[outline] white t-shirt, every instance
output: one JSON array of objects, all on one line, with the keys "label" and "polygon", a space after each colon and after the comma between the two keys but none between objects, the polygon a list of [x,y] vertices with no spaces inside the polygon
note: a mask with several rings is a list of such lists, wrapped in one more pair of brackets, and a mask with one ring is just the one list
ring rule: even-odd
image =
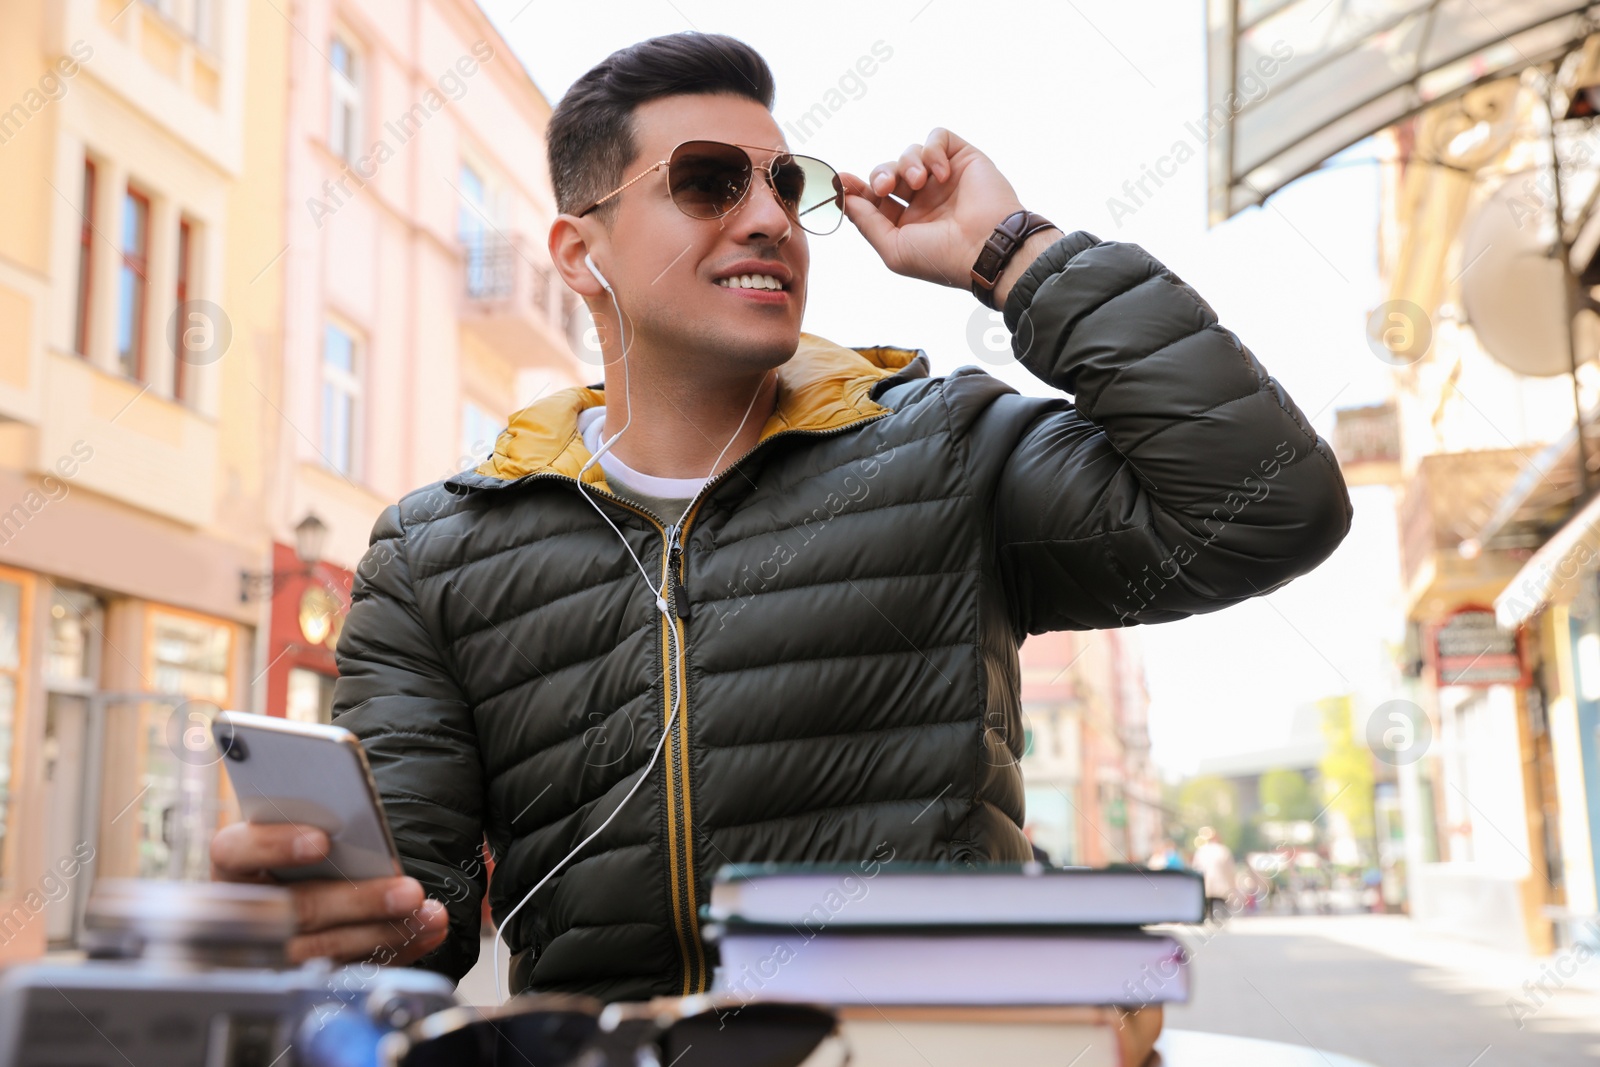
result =
[{"label": "white t-shirt", "polygon": [[[705,478],[669,478],[650,475],[635,470],[618,458],[613,451],[609,451],[598,460],[610,488],[618,495],[642,506],[672,523],[678,522],[690,502],[703,486]],[[579,412],[577,427],[591,455],[601,448],[605,409],[603,405]]]}]

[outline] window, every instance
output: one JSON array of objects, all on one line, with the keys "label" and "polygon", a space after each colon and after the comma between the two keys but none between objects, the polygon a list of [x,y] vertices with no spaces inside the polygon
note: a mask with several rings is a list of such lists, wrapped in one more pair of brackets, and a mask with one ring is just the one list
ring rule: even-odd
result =
[{"label": "window", "polygon": [[126,377],[143,380],[143,341],[146,295],[149,202],[147,198],[130,187],[125,194],[122,233],[122,257],[119,281],[117,324],[117,351],[119,368]]},{"label": "window", "polygon": [[137,877],[197,880],[207,877],[209,841],[218,824],[217,779],[220,771],[214,758],[186,756],[187,744],[174,745],[170,736],[176,714],[191,727],[201,727],[231,702],[230,669],[233,651],[232,628],[225,623],[153,609],[149,616],[152,689],[189,698],[176,706],[160,701],[141,701],[136,705],[141,793],[125,818],[102,828],[102,834],[130,834],[136,836]]},{"label": "window", "polygon": [[213,21],[212,0],[190,0],[187,29],[194,41],[204,47],[212,48],[212,33]]},{"label": "window", "polygon": [[329,148],[347,162],[354,164],[357,159],[361,121],[359,77],[360,73],[357,53],[343,38],[335,36],[331,42],[329,57],[332,68],[330,79],[331,111],[329,129]]},{"label": "window", "polygon": [[484,238],[485,221],[488,216],[483,179],[472,166],[462,163],[459,176],[461,201],[458,212],[458,236],[466,258],[468,296],[479,298],[497,294],[491,292],[490,266]]},{"label": "window", "polygon": [[[51,601],[49,620],[43,634],[44,648],[45,721],[40,756],[43,789],[39,810],[46,856],[66,856],[83,840],[84,816],[89,795],[90,698],[97,686],[105,607],[97,597],[85,591],[57,586],[49,589]],[[45,919],[47,941],[54,946],[71,943],[76,917],[71,909],[58,909]]]},{"label": "window", "polygon": [[174,399],[184,403],[189,400],[188,392],[190,388],[188,350],[182,343],[181,333],[185,329],[188,317],[182,309],[189,296],[191,261],[192,230],[188,219],[181,219],[179,225],[175,292],[177,312],[172,319],[173,335],[170,340],[171,348],[175,354],[173,388]]},{"label": "window", "polygon": [[354,476],[359,458],[358,452],[360,387],[357,344],[353,336],[336,324],[328,323],[325,330],[322,370],[321,431],[320,447],[325,461],[334,469],[348,476]]},{"label": "window", "polygon": [[20,675],[22,662],[20,628],[24,607],[23,587],[16,582],[0,579],[0,882],[10,875],[5,862],[11,850],[10,833],[13,752],[16,733],[16,713],[19,705]]},{"label": "window", "polygon": [[228,626],[190,617],[156,612],[152,614],[152,641],[154,661],[153,688],[161,692],[176,693],[222,705],[227,701],[231,632]]},{"label": "window", "polygon": [[81,214],[82,222],[80,233],[80,257],[77,284],[77,306],[74,351],[81,356],[87,357],[89,344],[90,312],[92,288],[93,240],[95,213],[96,167],[93,161],[85,158],[84,169]]},{"label": "window", "polygon": [[322,673],[302,668],[291,668],[288,678],[286,709],[286,718],[297,722],[328,724],[332,721],[333,692],[335,679]]},{"label": "window", "polygon": [[164,15],[169,24],[185,33],[197,44],[203,47],[211,47],[211,34],[213,18],[212,6],[213,0],[143,0],[144,5]]},{"label": "window", "polygon": [[503,422],[486,409],[471,401],[464,401],[462,407],[460,448],[463,465],[475,466],[490,454],[503,427]]},{"label": "window", "polygon": [[87,686],[93,684],[98,672],[97,656],[98,638],[104,627],[104,607],[101,601],[90,593],[68,588],[57,587],[53,591],[50,625],[47,640],[44,670],[51,683],[70,683]]}]

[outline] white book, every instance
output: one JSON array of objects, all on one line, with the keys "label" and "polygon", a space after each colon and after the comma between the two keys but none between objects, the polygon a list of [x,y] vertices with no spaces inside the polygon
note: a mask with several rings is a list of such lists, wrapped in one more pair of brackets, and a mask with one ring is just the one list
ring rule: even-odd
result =
[{"label": "white book", "polygon": [[1132,868],[1045,868],[1035,865],[997,865],[973,869],[904,864],[868,868],[873,874],[851,865],[773,864],[733,864],[720,869],[713,883],[705,915],[709,920],[798,925],[814,931],[833,925],[920,925],[935,924],[1036,925],[1059,924],[1124,926],[1203,922],[1205,905],[1203,879],[1193,871]]},{"label": "white book", "polygon": [[705,928],[706,937],[716,943],[720,956],[712,991],[735,994],[745,999],[876,1005],[1123,1005],[1131,1007],[1188,1000],[1187,950],[1170,936],[1136,931],[1072,932],[875,929],[817,933],[801,928],[714,924]]}]

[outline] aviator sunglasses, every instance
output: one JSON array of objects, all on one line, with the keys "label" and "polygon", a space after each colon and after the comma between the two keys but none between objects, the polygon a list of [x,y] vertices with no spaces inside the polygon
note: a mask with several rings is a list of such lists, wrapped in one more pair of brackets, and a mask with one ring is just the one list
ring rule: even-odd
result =
[{"label": "aviator sunglasses", "polygon": [[604,1005],[583,995],[524,993],[497,1007],[453,1007],[383,1037],[377,1062],[389,1067],[691,1067],[846,1067],[852,1056],[838,1033],[835,1012],[816,1005],[745,1001],[735,994],[706,994]]},{"label": "aviator sunglasses", "polygon": [[[746,149],[773,152],[771,148],[706,140],[689,140],[676,145],[668,159],[660,160],[577,213],[580,218],[654,171],[666,166],[670,194],[677,207],[692,219],[709,220],[723,217],[740,205],[750,188],[755,167]],[[762,170],[780,202],[802,228],[813,234],[824,235],[835,232],[843,218],[844,188],[836,170],[817,158],[778,151]]]}]

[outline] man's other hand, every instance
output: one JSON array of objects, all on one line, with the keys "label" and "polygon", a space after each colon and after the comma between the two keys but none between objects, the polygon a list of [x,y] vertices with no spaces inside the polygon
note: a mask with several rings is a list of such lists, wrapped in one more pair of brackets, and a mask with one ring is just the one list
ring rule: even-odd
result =
[{"label": "man's other hand", "polygon": [[[412,963],[444,942],[448,929],[444,905],[426,897],[420,882],[407,876],[361,880],[314,880],[286,884],[293,897],[297,931],[287,947],[290,961],[297,963],[316,957],[327,957],[341,964],[369,960],[388,966]],[[213,881],[273,883],[268,869],[311,865],[323,859],[330,846],[326,832],[314,827],[292,824],[255,824],[240,821],[218,830],[210,846]]]},{"label": "man's other hand", "polygon": [[925,143],[910,145],[898,159],[876,165],[866,179],[841,171],[845,214],[894,273],[967,290],[971,288],[971,268],[995,227],[1022,205],[1013,186],[984,153],[947,128],[935,127]]}]

